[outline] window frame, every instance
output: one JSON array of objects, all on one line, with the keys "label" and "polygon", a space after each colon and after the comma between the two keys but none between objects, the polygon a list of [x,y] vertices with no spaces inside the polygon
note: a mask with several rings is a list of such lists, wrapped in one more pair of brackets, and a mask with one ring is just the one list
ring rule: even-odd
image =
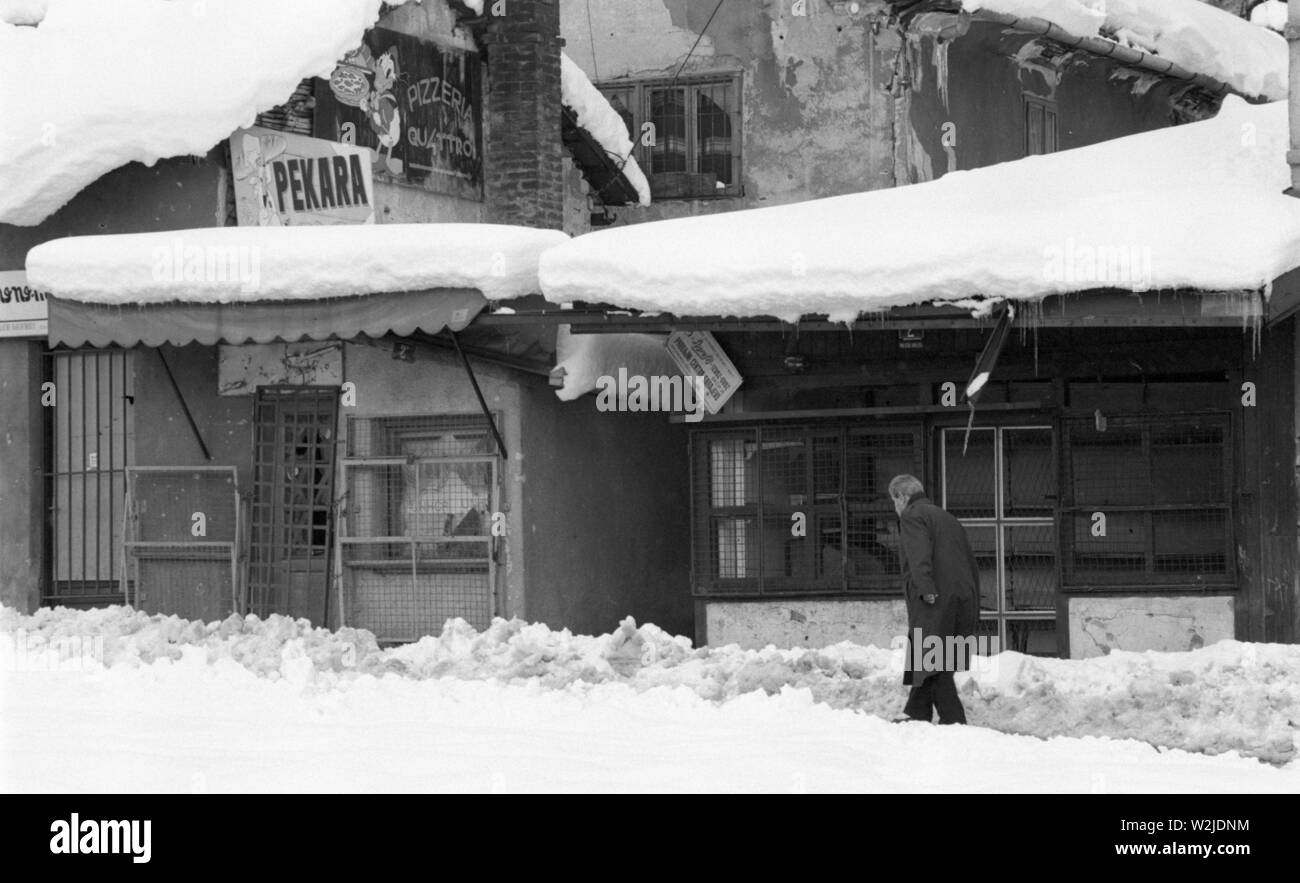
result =
[{"label": "window frame", "polygon": [[[1068,413],[1062,417],[1059,433],[1060,445],[1060,591],[1064,594],[1132,592],[1153,593],[1236,592],[1239,588],[1236,554],[1234,488],[1234,422],[1230,411],[1206,410],[1162,413],[1122,413],[1106,416],[1108,429],[1138,431],[1147,476],[1154,476],[1156,467],[1153,436],[1172,424],[1191,429],[1219,429],[1223,435],[1219,449],[1222,493],[1220,499],[1171,502],[1154,498],[1154,477],[1149,482],[1153,495],[1141,505],[1093,503],[1077,498],[1074,483],[1074,458],[1075,438],[1071,430],[1096,420],[1093,414]],[[1221,512],[1224,526],[1222,541],[1224,570],[1211,573],[1199,568],[1182,571],[1159,568],[1155,521],[1158,515],[1183,515],[1208,511]],[[1093,512],[1105,512],[1109,531],[1117,514],[1140,518],[1143,529],[1143,570],[1116,570],[1112,572],[1078,567],[1075,560],[1078,540],[1075,531],[1079,518],[1087,529]],[[1110,557],[1126,557],[1117,551]]]},{"label": "window frame", "polygon": [[[803,423],[760,423],[692,430],[690,437],[690,484],[691,584],[693,597],[715,600],[749,597],[834,596],[864,597],[895,596],[902,590],[903,578],[901,567],[885,573],[851,573],[845,536],[853,537],[852,519],[882,519],[897,541],[897,516],[884,486],[854,497],[851,479],[851,439],[867,437],[910,437],[909,470],[924,481],[927,464],[925,425],[920,421],[865,426],[861,420],[846,419]],[[764,527],[775,517],[781,525],[796,510],[805,513],[806,541],[813,544],[822,539],[818,524],[827,519],[838,519],[841,555],[839,573],[829,576],[817,572],[826,565],[817,546],[802,563],[813,568],[812,576],[785,573],[771,567]],[[766,445],[786,443],[797,438],[804,450],[801,502],[784,505],[765,500],[770,490],[762,452]],[[712,442],[737,441],[753,452],[746,459],[753,464],[753,479],[744,479],[744,495],[737,505],[716,506],[712,502],[716,479],[711,468]],[[719,518],[754,523],[756,572],[739,577],[714,576],[723,549],[713,541],[714,524]],[[816,479],[816,440],[835,438],[839,472],[833,493],[820,495]],[[904,447],[882,445],[878,450],[897,455]],[[859,534],[869,544],[872,531]]]},{"label": "window frame", "polygon": [[[1060,141],[1059,114],[1057,103],[1053,100],[1027,94],[1022,95],[1024,130],[1023,150],[1025,156],[1046,155],[1060,151]],[[1033,130],[1030,124],[1031,114],[1036,111],[1041,112],[1043,117],[1042,130],[1042,150],[1035,150],[1032,141]],[[1047,125],[1050,119],[1051,125]]]},{"label": "window frame", "polygon": [[[651,188],[652,201],[734,198],[744,196],[743,70],[704,73],[675,79],[668,77],[634,78],[598,82],[595,87],[608,99],[616,95],[628,97],[623,103],[632,113],[633,156],[645,174]],[[661,185],[656,189],[656,178],[662,174],[700,175],[700,154],[698,142],[698,108],[701,89],[721,85],[730,87],[735,106],[726,110],[732,124],[731,157],[733,183],[709,193],[666,193]],[[686,172],[657,173],[653,171],[653,148],[642,144],[642,127],[651,120],[652,92],[671,87],[684,89],[684,131]]]}]

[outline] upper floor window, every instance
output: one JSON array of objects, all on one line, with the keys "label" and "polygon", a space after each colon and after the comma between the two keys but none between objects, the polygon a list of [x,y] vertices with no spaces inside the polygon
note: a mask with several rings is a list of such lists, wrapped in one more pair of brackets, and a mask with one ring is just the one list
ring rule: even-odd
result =
[{"label": "upper floor window", "polygon": [[675,80],[648,80],[602,85],[601,90],[623,118],[635,146],[636,160],[648,174],[653,199],[692,198],[742,195],[741,154],[740,73]]},{"label": "upper floor window", "polygon": [[1053,153],[1058,149],[1058,132],[1056,103],[1048,100],[1024,95],[1025,129],[1025,155],[1029,156]]}]

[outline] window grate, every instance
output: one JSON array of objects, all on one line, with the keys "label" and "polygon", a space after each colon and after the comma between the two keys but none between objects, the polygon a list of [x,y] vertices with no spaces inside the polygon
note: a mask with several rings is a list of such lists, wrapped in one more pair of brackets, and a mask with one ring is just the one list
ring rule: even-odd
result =
[{"label": "window grate", "polygon": [[438,633],[448,619],[460,617],[479,630],[487,627],[495,613],[495,558],[491,525],[498,506],[499,461],[487,419],[481,415],[420,416],[348,418],[347,455],[342,462],[344,493],[339,545],[340,601],[346,623],[372,630],[382,642],[403,642]]},{"label": "window grate", "polygon": [[1064,422],[1063,503],[1062,512],[1063,578],[1066,584],[1078,587],[1125,585],[1233,584],[1235,576],[1232,549],[1231,510],[1227,489],[1230,485],[1230,422],[1228,414],[1208,413],[1162,417],[1136,416],[1069,418]]},{"label": "window grate", "polygon": [[901,472],[922,475],[922,447],[920,429],[870,430],[846,424],[829,423],[815,426],[761,426],[742,429],[697,431],[692,437],[694,591],[698,594],[713,595],[854,591],[898,589],[901,573],[896,519],[886,491],[890,479]]}]

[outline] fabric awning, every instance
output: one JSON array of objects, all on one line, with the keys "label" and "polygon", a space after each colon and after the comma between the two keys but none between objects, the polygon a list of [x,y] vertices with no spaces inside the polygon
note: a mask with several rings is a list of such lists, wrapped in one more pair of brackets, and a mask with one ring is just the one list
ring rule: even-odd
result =
[{"label": "fabric awning", "polygon": [[377,338],[389,333],[407,337],[417,331],[436,334],[447,328],[458,332],[467,326],[488,303],[478,289],[440,288],[415,291],[382,293],[308,300],[217,303],[172,302],[152,304],[98,304],[49,297],[49,345],[79,347],[184,345],[195,342],[203,344],[291,342],[301,340],[348,339],[362,335]]}]

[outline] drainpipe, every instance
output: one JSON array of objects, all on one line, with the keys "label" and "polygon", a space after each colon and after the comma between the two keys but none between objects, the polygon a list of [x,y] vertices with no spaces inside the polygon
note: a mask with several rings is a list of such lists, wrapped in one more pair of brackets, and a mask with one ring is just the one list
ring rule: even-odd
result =
[{"label": "drainpipe", "polygon": [[1288,193],[1294,196],[1300,196],[1300,0],[1292,0],[1288,4],[1288,19],[1284,32],[1289,45],[1289,90],[1288,101],[1290,125],[1291,148],[1286,155],[1291,168],[1292,185]]}]

